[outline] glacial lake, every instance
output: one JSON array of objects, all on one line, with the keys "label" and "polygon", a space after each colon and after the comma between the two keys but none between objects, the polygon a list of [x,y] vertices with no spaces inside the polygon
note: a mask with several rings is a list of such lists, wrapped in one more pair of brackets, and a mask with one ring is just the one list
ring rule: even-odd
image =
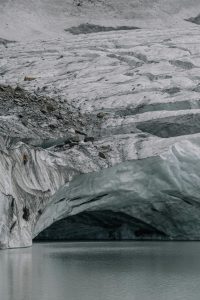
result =
[{"label": "glacial lake", "polygon": [[179,300],[200,300],[200,242],[82,242],[77,242],[69,243],[65,243],[35,243],[32,248],[20,249],[4,250],[0,252],[0,299],[3,300]]}]

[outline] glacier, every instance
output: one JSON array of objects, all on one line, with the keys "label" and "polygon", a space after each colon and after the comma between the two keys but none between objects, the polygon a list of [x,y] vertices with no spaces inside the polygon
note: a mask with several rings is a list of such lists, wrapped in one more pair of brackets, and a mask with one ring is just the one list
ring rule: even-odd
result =
[{"label": "glacier", "polygon": [[[65,184],[67,172],[64,167],[64,158],[59,155],[51,155],[40,150],[36,151],[29,149],[23,144],[19,144],[3,156],[1,154],[1,221],[0,226],[1,248],[13,247],[30,246],[34,237],[57,220],[86,211],[110,210],[116,212],[122,212],[147,224],[161,233],[167,239],[199,239],[199,233],[198,229],[200,225],[199,212],[199,182],[200,146],[199,135],[173,144],[166,150],[157,155],[136,160],[127,161],[94,173],[90,173],[76,176],[69,182]],[[25,166],[21,154],[28,151],[28,161]]]},{"label": "glacier", "polygon": [[[199,228],[200,220],[199,210],[200,154],[200,67],[199,50],[200,40],[198,24],[186,21],[198,15],[199,4],[197,0],[189,1],[167,1],[163,7],[161,1],[153,1],[153,7],[145,1],[135,1],[135,11],[131,10],[132,1],[110,1],[112,10],[104,1],[75,5],[73,1],[31,1],[20,0],[16,1],[0,1],[0,87],[0,249],[31,246],[34,239],[62,237],[82,236],[99,238],[183,240],[200,240]],[[89,30],[89,34],[82,31],[83,28]],[[120,9],[121,15],[115,16]],[[59,2],[59,11],[55,9]],[[69,33],[75,30],[76,35]]]}]

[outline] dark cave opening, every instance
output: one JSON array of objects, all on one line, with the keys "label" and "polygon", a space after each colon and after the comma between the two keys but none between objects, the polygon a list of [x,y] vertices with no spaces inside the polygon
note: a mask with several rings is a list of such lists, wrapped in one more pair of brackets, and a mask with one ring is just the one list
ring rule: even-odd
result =
[{"label": "dark cave opening", "polygon": [[108,210],[102,211],[87,211],[58,221],[53,224],[48,228],[41,232],[33,241],[97,241],[106,240],[110,241],[121,240],[162,240],[168,237],[162,232],[138,219],[121,212],[115,212]]}]

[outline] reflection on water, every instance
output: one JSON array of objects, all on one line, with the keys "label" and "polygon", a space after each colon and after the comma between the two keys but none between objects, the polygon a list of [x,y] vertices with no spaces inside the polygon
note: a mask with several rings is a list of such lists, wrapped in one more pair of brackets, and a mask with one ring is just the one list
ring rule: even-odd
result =
[{"label": "reflection on water", "polygon": [[17,250],[3,251],[0,252],[0,299],[4,300],[24,299],[28,299],[26,300],[32,299],[30,295],[28,295],[27,291],[31,291],[32,285],[32,254],[30,248],[28,252],[25,248],[21,252]]},{"label": "reflection on water", "polygon": [[118,242],[100,243],[46,243],[34,244],[33,248],[6,250],[0,252],[0,299],[3,300],[152,300],[200,300],[200,242]]}]

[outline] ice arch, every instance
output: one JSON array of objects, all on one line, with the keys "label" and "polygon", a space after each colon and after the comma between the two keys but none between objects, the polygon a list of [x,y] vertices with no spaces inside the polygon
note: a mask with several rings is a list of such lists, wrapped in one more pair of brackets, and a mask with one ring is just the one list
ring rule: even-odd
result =
[{"label": "ice arch", "polygon": [[2,149],[0,159],[0,194],[1,198],[0,207],[0,242],[1,248],[30,246],[33,238],[43,230],[58,220],[87,211],[103,211],[108,210],[123,213],[137,219],[162,233],[170,239],[200,239],[200,202],[199,198],[200,190],[200,141],[198,137],[184,139],[172,145],[157,155],[137,160],[126,161],[113,167],[86,174],[76,175],[76,171],[71,168],[67,159],[62,153],[56,154],[45,150],[32,148],[20,142],[14,147],[6,151]]}]

